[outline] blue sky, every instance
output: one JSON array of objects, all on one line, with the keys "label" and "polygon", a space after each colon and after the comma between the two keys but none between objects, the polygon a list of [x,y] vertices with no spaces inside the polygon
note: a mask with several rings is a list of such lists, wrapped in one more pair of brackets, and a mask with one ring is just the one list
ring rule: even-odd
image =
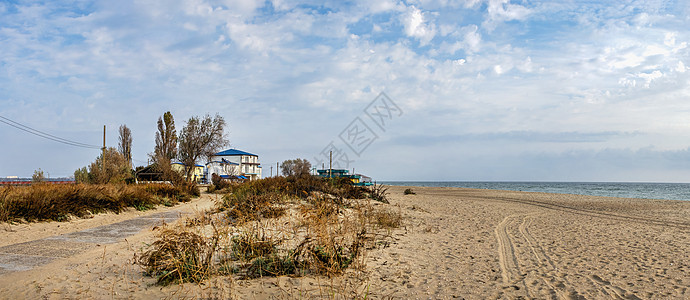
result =
[{"label": "blue sky", "polygon": [[[343,164],[380,180],[489,180],[690,182],[690,25],[690,5],[685,1],[528,1],[490,0],[347,1],[121,1],[0,1],[0,116],[63,138],[87,144],[100,145],[103,125],[107,125],[107,145],[117,147],[117,127],[123,123],[132,129],[134,164],[143,165],[153,148],[157,117],[171,110],[179,131],[190,116],[220,113],[229,123],[228,137],[233,147],[259,154],[267,175],[275,162],[298,157],[317,162],[331,145]],[[67,176],[94,160],[99,150],[70,146],[34,136],[0,122],[0,176],[30,176],[38,167],[54,176]],[[386,111],[385,126],[377,126],[370,109],[392,103],[399,109]]]}]

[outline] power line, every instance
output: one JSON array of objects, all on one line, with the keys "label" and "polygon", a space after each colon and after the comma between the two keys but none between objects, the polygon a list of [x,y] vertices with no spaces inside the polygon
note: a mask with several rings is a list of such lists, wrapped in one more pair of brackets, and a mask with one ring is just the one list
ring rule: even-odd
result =
[{"label": "power line", "polygon": [[101,147],[99,146],[82,143],[62,138],[43,132],[22,124],[2,116],[0,116],[0,122],[8,125],[31,134],[57,142],[77,147],[87,148],[94,149],[101,149]]}]

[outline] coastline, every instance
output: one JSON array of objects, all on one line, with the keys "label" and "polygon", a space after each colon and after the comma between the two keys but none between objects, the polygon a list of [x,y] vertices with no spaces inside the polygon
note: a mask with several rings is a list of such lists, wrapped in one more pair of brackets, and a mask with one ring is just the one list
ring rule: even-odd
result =
[{"label": "coastline", "polygon": [[[332,278],[309,276],[232,280],[227,277],[216,277],[202,285],[188,284],[163,287],[152,285],[155,279],[142,276],[140,269],[131,265],[133,252],[152,239],[150,230],[129,238],[127,242],[112,244],[32,270],[0,275],[0,293],[11,298],[66,298],[77,295],[89,298],[186,298],[208,295],[225,295],[236,298],[317,298],[366,296],[370,298],[430,298],[501,299],[528,298],[547,299],[576,298],[677,299],[690,297],[690,253],[684,250],[690,249],[690,202],[584,196],[577,195],[433,187],[388,186],[390,204],[377,205],[403,214],[403,226],[390,231],[387,241],[366,252],[362,258],[364,270],[348,270],[344,275]],[[51,222],[38,226],[43,231],[48,227],[66,223]],[[412,188],[416,195],[403,195],[405,188]],[[24,233],[33,234],[30,227]]]},{"label": "coastline", "polygon": [[398,186],[435,187],[450,187],[480,189],[533,192],[541,192],[557,194],[565,194],[624,198],[676,200],[690,201],[690,183],[637,182],[559,182],[537,181],[382,181],[380,184]]}]

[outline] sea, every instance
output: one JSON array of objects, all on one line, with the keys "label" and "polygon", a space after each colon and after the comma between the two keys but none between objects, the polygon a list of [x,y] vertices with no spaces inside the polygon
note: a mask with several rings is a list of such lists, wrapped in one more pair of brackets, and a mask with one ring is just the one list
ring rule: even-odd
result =
[{"label": "sea", "polygon": [[503,190],[552,193],[585,195],[629,198],[652,199],[681,200],[690,201],[690,183],[639,183],[617,182],[475,182],[453,181],[383,181],[378,183],[389,185],[429,187],[452,187],[482,189]]}]

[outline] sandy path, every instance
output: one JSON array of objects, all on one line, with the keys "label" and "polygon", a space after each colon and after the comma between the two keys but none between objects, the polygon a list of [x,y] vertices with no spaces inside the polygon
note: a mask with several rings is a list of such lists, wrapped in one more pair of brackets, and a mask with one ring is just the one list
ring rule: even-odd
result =
[{"label": "sandy path", "polygon": [[201,197],[180,205],[141,212],[132,210],[117,214],[99,214],[90,219],[80,219],[69,222],[53,222],[6,225],[0,248],[0,299],[73,298],[101,298],[106,295],[124,294],[122,287],[126,288],[130,285],[132,276],[141,277],[140,273],[132,264],[132,256],[135,250],[151,239],[153,226],[162,222],[171,222],[184,215],[189,215],[212,207],[214,195],[203,194]]}]

